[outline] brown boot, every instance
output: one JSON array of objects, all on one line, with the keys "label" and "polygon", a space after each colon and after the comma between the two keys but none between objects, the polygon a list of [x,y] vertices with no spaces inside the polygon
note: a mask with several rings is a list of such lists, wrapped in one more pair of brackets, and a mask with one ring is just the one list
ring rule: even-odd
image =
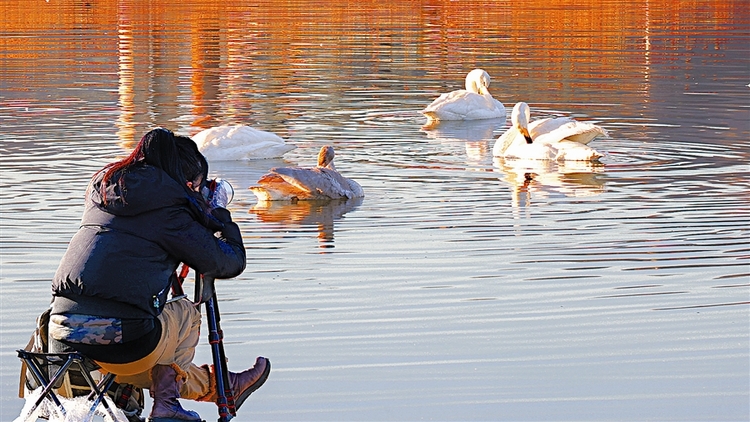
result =
[{"label": "brown boot", "polygon": [[[229,372],[229,380],[234,398],[235,408],[237,411],[247,398],[255,391],[262,386],[268,377],[271,368],[270,361],[264,357],[258,357],[253,367],[240,373]],[[209,394],[198,399],[200,401],[209,401],[216,402],[218,395],[216,389],[216,377],[215,370],[212,366],[210,373],[210,389]]]},{"label": "brown boot", "polygon": [[234,397],[235,409],[238,410],[244,402],[250,395],[264,384],[268,377],[271,369],[270,360],[264,357],[257,357],[255,365],[251,368],[240,373],[235,373],[229,372],[229,378]]},{"label": "brown boot", "polygon": [[186,379],[183,371],[178,371],[175,365],[157,365],[151,370],[152,382],[150,393],[153,399],[153,406],[148,421],[151,422],[202,422],[201,417],[196,412],[183,409],[178,400],[180,388]]}]

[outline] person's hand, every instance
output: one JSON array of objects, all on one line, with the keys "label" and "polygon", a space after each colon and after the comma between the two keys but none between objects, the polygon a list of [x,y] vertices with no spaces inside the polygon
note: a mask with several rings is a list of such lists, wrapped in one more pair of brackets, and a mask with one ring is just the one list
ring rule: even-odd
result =
[{"label": "person's hand", "polygon": [[215,208],[211,210],[211,214],[215,219],[223,224],[232,222],[231,212],[225,208]]}]

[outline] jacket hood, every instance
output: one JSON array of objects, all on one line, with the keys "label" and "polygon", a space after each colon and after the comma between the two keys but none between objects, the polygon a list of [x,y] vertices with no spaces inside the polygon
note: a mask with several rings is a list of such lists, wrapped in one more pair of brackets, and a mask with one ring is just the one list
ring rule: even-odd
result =
[{"label": "jacket hood", "polygon": [[[162,170],[156,167],[144,164],[129,168],[114,174],[106,184],[106,205],[100,193],[102,182],[103,172],[98,173],[93,179],[88,190],[88,199],[100,208],[113,215],[122,216],[133,216],[163,208],[187,204],[190,200],[188,192],[166,173]],[[122,184],[118,183],[123,175]]]}]

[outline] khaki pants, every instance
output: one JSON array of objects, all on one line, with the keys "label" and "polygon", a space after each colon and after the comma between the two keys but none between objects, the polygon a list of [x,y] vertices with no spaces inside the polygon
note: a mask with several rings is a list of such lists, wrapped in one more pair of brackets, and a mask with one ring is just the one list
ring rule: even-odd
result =
[{"label": "khaki pants", "polygon": [[158,317],[162,325],[161,337],[155,350],[145,357],[137,361],[125,364],[114,364],[97,362],[103,370],[117,374],[116,382],[126,383],[149,390],[151,386],[151,369],[156,365],[165,365],[172,366],[183,377],[185,381],[180,390],[180,397],[193,400],[206,400],[212,395],[215,389],[215,382],[207,365],[199,366],[192,363],[200,336],[201,314],[191,300],[184,298],[166,304],[164,310]]}]

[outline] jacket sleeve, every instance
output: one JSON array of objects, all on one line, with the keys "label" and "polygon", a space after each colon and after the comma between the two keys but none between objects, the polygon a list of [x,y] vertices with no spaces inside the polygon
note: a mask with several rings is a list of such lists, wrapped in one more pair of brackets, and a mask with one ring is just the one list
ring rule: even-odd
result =
[{"label": "jacket sleeve", "polygon": [[164,233],[162,246],[168,254],[206,276],[221,279],[236,277],[242,273],[246,266],[246,254],[239,227],[232,221],[230,212],[225,209],[215,209],[213,215],[224,224],[220,232],[215,232],[194,219],[190,213],[183,208],[173,210],[168,217],[168,223]]}]

